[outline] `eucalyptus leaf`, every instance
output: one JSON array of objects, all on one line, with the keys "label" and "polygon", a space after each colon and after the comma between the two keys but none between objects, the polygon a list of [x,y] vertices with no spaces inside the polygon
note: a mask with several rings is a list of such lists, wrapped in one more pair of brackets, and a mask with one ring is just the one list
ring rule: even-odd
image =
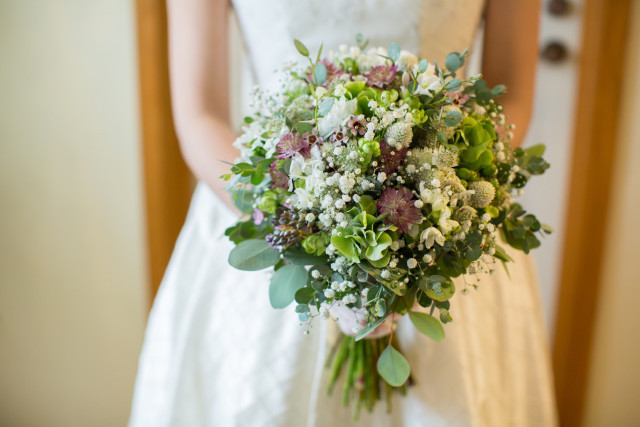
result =
[{"label": "eucalyptus leaf", "polygon": [[276,271],[272,277],[269,289],[269,296],[272,307],[277,308],[283,308],[289,305],[294,299],[297,291],[306,285],[308,276],[307,271],[304,267],[292,264],[287,264]]},{"label": "eucalyptus leaf", "polygon": [[335,99],[335,98],[332,97],[328,97],[323,99],[322,100],[318,106],[318,112],[321,116],[325,116],[331,109],[334,103]]},{"label": "eucalyptus leaf", "polygon": [[400,46],[396,43],[392,43],[390,47],[389,46],[388,54],[391,59],[395,62],[397,62],[400,57]]},{"label": "eucalyptus leaf", "polygon": [[306,286],[301,288],[296,291],[295,296],[295,301],[301,304],[310,304],[313,300],[316,294],[316,290],[314,288]]},{"label": "eucalyptus leaf", "polygon": [[453,52],[448,55],[447,56],[445,60],[445,65],[451,72],[455,72],[456,71],[461,67],[463,63],[458,53],[454,52]]},{"label": "eucalyptus leaf", "polygon": [[445,332],[441,323],[434,317],[426,313],[421,312],[409,311],[409,318],[416,328],[422,333],[435,341],[441,341],[445,336]]},{"label": "eucalyptus leaf", "polygon": [[382,352],[377,363],[377,369],[382,378],[390,385],[396,387],[402,386],[407,380],[410,374],[410,368],[409,364],[403,355],[390,345]]},{"label": "eucalyptus leaf", "polygon": [[427,70],[428,64],[428,63],[425,59],[421,59],[418,66],[418,73],[423,73]]},{"label": "eucalyptus leaf", "polygon": [[230,265],[237,269],[245,271],[257,271],[276,265],[280,259],[280,253],[275,249],[271,248],[265,240],[257,239],[245,240],[239,244],[230,252],[228,261]]},{"label": "eucalyptus leaf", "polygon": [[304,56],[307,57],[309,56],[309,51],[305,45],[301,42],[299,40],[295,39],[294,42],[294,44],[299,53]]},{"label": "eucalyptus leaf", "polygon": [[283,256],[285,260],[289,261],[294,264],[301,265],[313,265],[326,264],[328,260],[326,256],[316,256],[308,253],[304,250],[296,247],[293,247],[284,252]]},{"label": "eucalyptus leaf", "polygon": [[443,120],[445,124],[449,127],[454,127],[458,125],[461,121],[462,119],[462,115],[460,111],[454,110],[449,112],[448,112],[445,116]]},{"label": "eucalyptus leaf", "polygon": [[316,85],[321,85],[326,81],[327,75],[327,71],[326,66],[322,63],[317,63],[314,67],[314,81]]}]

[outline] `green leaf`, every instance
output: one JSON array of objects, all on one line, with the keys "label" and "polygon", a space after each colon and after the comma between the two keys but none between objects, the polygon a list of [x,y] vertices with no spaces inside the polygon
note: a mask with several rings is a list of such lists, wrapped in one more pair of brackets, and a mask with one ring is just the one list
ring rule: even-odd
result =
[{"label": "green leaf", "polygon": [[303,43],[296,39],[294,40],[294,44],[299,53],[304,56],[307,57],[309,56],[309,52],[307,48]]},{"label": "green leaf", "polygon": [[389,46],[388,54],[391,59],[395,62],[397,62],[400,56],[400,46],[396,43],[392,43],[390,47]]},{"label": "green leaf", "polygon": [[[428,297],[436,301],[447,301],[455,294],[455,287],[453,283],[450,279],[446,279],[441,276],[435,276],[425,277],[421,278],[418,283],[418,287],[425,292]],[[439,280],[444,278],[444,281]]]},{"label": "green leaf", "polygon": [[546,146],[543,144],[538,144],[533,146],[529,147],[524,150],[525,154],[532,157],[541,157],[545,154]]},{"label": "green leaf", "polygon": [[420,60],[418,68],[418,73],[424,73],[426,70],[428,66],[428,62],[424,59],[423,59],[421,60]]},{"label": "green leaf", "polygon": [[285,260],[289,261],[294,264],[299,265],[313,265],[326,264],[328,260],[326,256],[316,256],[308,253],[304,250],[299,248],[293,247],[284,252],[283,256]]},{"label": "green leaf", "polygon": [[410,374],[410,368],[409,364],[403,355],[390,345],[382,352],[377,363],[377,368],[378,372],[385,381],[392,386],[399,387],[405,383]]},{"label": "green leaf", "polygon": [[251,239],[240,243],[230,252],[228,261],[230,265],[237,269],[245,271],[258,271],[272,266],[278,263],[280,259],[280,255],[278,251],[270,247],[266,241],[258,239]]},{"label": "green leaf", "polygon": [[331,238],[331,244],[344,256],[356,262],[360,261],[358,252],[354,241],[350,238],[334,234]]},{"label": "green leaf", "polygon": [[377,204],[376,202],[371,196],[367,195],[363,195],[360,199],[359,204],[362,210],[371,215],[375,215],[377,210]]},{"label": "green leaf", "polygon": [[318,51],[316,58],[316,63],[320,61],[321,56],[323,49],[323,45],[322,43]]},{"label": "green leaf", "polygon": [[232,199],[235,206],[242,212],[246,214],[254,212],[253,211],[254,193],[249,190],[238,190],[232,192]]},{"label": "green leaf", "polygon": [[332,97],[328,97],[323,99],[322,100],[318,106],[318,112],[321,116],[325,116],[331,109],[335,100],[336,99]]},{"label": "green leaf", "polygon": [[496,244],[495,247],[495,257],[505,262],[513,262],[513,260],[507,253],[505,249],[501,246]]},{"label": "green leaf", "polygon": [[297,291],[306,285],[308,276],[307,271],[304,267],[292,264],[287,264],[275,272],[271,280],[269,291],[269,296],[272,307],[277,308],[283,308],[287,306],[293,301]]},{"label": "green leaf", "polygon": [[311,287],[306,286],[297,290],[295,294],[295,301],[301,304],[309,304],[313,301],[316,294],[316,290]]},{"label": "green leaf", "polygon": [[298,133],[302,135],[303,134],[307,132],[312,132],[313,130],[313,126],[308,123],[300,122],[295,125],[295,127]]},{"label": "green leaf", "polygon": [[317,63],[314,67],[314,81],[316,85],[321,85],[326,81],[327,75],[327,70],[324,64],[322,63]]},{"label": "green leaf", "polygon": [[441,323],[434,317],[426,313],[420,312],[409,311],[409,318],[414,325],[419,331],[435,341],[441,341],[445,336],[445,332]]},{"label": "green leaf", "polygon": [[443,120],[445,124],[449,127],[454,127],[458,125],[462,119],[462,114],[458,111],[454,110],[449,112],[445,115],[445,116]]},{"label": "green leaf", "polygon": [[461,67],[463,63],[461,59],[459,54],[455,52],[451,52],[453,53],[448,54],[445,60],[445,65],[451,72],[455,72],[456,71]]},{"label": "green leaf", "polygon": [[461,86],[462,82],[460,79],[453,79],[446,83],[445,88],[446,90],[450,92],[454,92],[458,90]]}]

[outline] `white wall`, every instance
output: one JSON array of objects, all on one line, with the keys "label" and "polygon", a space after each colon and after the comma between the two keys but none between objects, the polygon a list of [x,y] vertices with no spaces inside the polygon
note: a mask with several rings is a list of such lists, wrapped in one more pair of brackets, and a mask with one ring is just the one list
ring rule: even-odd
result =
[{"label": "white wall", "polygon": [[637,330],[640,323],[640,273],[637,268],[640,251],[640,227],[638,223],[640,208],[640,123],[640,83],[638,79],[640,72],[640,0],[635,0],[630,23],[631,32],[627,52],[622,105],[619,125],[618,150],[615,161],[610,208],[611,215],[606,225],[607,229],[604,263],[593,346],[593,355],[585,416],[585,427],[608,426],[636,426],[640,424],[640,406],[638,402],[640,395],[640,335]]},{"label": "white wall", "polygon": [[105,426],[124,425],[128,416],[137,359],[146,315],[145,270],[135,52],[134,2],[125,0],[1,0],[0,11],[0,426]]}]

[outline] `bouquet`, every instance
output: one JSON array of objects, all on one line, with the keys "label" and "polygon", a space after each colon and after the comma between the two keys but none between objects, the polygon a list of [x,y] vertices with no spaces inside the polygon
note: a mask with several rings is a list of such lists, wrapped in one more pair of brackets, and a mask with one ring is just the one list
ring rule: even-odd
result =
[{"label": "bouquet", "polygon": [[[468,52],[448,54],[443,68],[402,49],[395,43],[388,48],[343,47],[322,60],[322,47],[314,57],[297,39],[294,44],[307,63],[286,66],[281,74],[281,86],[277,91],[256,90],[253,97],[253,115],[245,119],[244,132],[234,144],[242,153],[225,178],[237,206],[245,215],[225,233],[236,245],[228,259],[234,268],[251,271],[274,268],[268,292],[272,307],[282,309],[295,301],[298,318],[308,333],[313,318],[351,319],[352,330],[344,330],[328,357],[329,393],[344,372],[343,397],[345,405],[354,400],[354,418],[363,405],[369,410],[384,396],[389,406],[392,392],[404,392],[410,380],[410,366],[393,335],[393,319],[406,314],[418,330],[438,342],[446,336],[443,325],[452,321],[451,298],[456,290],[453,279],[464,274],[473,278],[461,291],[476,287],[477,273],[493,271],[496,262],[512,262],[501,242],[527,253],[541,244],[538,235],[552,231],[513,200],[532,175],[542,174],[550,165],[543,159],[544,145],[513,149],[510,145],[512,130],[497,99],[505,90],[505,86],[488,87],[479,75],[464,79],[455,77]],[[389,336],[374,332],[388,324]]]}]

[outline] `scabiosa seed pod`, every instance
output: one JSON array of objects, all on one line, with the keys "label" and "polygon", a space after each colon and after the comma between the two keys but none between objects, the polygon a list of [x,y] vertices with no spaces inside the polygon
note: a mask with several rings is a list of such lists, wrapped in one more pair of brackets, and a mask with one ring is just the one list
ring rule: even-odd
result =
[{"label": "scabiosa seed pod", "polygon": [[455,220],[459,222],[462,222],[467,220],[471,221],[472,220],[476,217],[477,213],[476,209],[470,206],[463,206],[457,210],[455,214]]},{"label": "scabiosa seed pod", "polygon": [[407,148],[410,146],[413,137],[413,133],[412,128],[410,124],[406,123],[397,122],[392,125],[386,130],[385,135],[385,140],[392,145],[400,144],[402,147]]},{"label": "scabiosa seed pod", "polygon": [[475,193],[471,196],[469,200],[471,205],[476,208],[483,208],[489,205],[495,196],[495,189],[492,184],[486,181],[477,181],[469,184],[469,190],[473,190]]}]

